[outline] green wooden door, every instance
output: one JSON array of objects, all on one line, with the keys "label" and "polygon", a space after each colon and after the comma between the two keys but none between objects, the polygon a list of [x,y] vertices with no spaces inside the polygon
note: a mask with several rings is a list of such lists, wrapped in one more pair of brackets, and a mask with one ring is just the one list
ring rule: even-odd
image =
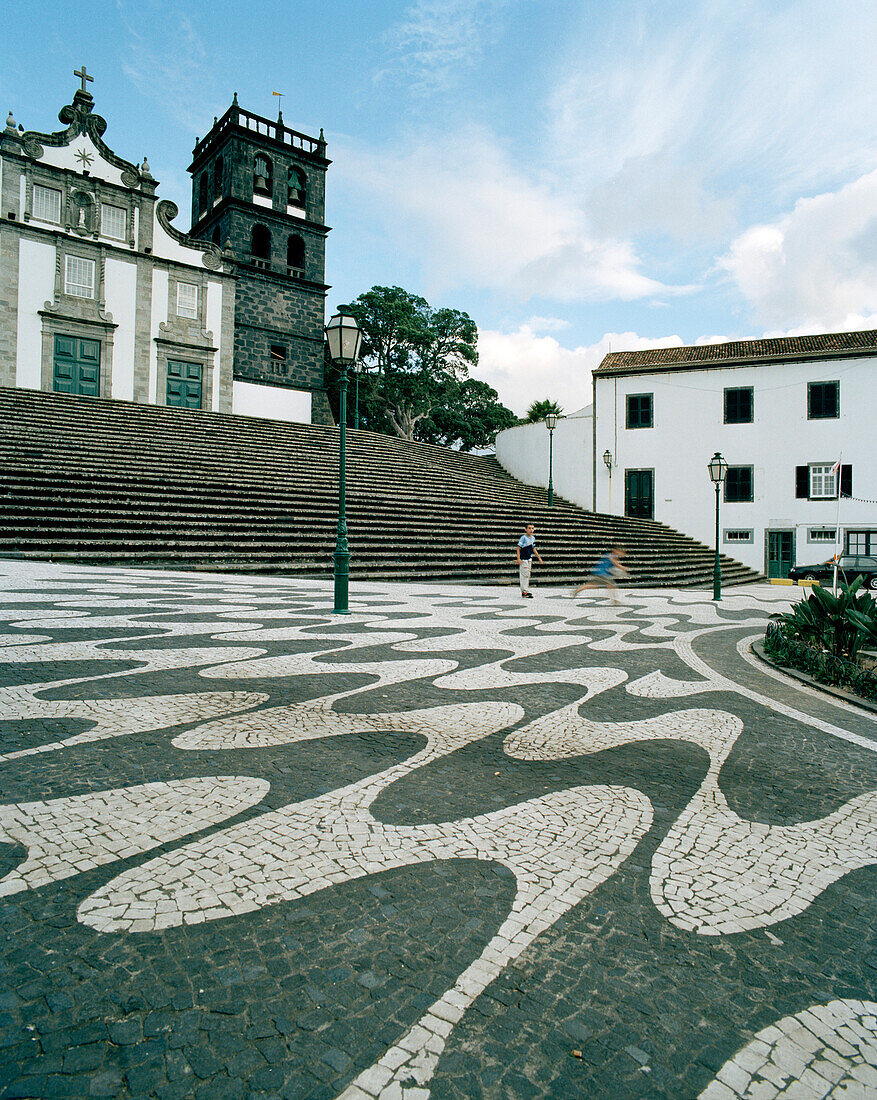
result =
[{"label": "green wooden door", "polygon": [[166,404],[170,406],[198,409],[202,408],[202,365],[195,363],[169,360],[167,366],[167,381]]},{"label": "green wooden door", "polygon": [[89,396],[99,396],[100,384],[100,341],[57,335],[54,342],[54,366],[53,387],[54,391]]},{"label": "green wooden door", "polygon": [[769,578],[788,578],[793,563],[794,549],[793,531],[767,531],[767,558],[768,570],[767,574]]},{"label": "green wooden door", "polygon": [[625,470],[625,515],[634,518],[653,518],[653,470]]}]

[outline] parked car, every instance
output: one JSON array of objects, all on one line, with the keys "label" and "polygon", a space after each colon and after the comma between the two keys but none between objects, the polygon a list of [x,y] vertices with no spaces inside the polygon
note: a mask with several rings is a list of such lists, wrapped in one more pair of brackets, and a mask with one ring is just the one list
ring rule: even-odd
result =
[{"label": "parked car", "polygon": [[[864,577],[864,586],[873,591],[877,591],[877,556],[855,555],[841,555],[838,561],[838,578],[846,583],[852,583],[859,574]],[[797,565],[790,570],[790,578],[795,581],[804,580],[814,580],[823,583],[832,583],[834,575],[834,567],[835,559],[832,557],[826,561],[813,565]]]}]

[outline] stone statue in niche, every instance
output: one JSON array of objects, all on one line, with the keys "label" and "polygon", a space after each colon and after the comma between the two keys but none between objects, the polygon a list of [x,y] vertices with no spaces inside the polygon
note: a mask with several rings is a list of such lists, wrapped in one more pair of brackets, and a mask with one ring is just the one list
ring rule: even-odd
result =
[{"label": "stone statue in niche", "polygon": [[73,227],[77,233],[85,235],[93,231],[93,217],[94,205],[90,196],[82,192],[77,192],[73,198]]}]

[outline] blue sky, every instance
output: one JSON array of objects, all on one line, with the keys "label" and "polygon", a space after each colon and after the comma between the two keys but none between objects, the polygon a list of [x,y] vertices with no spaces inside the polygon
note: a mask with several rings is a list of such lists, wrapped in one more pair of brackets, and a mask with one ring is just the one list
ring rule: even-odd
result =
[{"label": "blue sky", "polygon": [[377,284],[396,285],[472,314],[481,332],[479,375],[516,411],[549,396],[570,412],[589,402],[590,372],[607,350],[877,326],[877,5],[871,0],[359,0],[298,0],[240,3],[163,0],[6,1],[0,50],[0,103],[28,128],[51,131],[78,83],[71,72],[85,62],[110,146],[131,161],[147,155],[162,195],[179,203],[181,228],[188,227],[190,152],[237,91],[241,105],[273,118],[281,90],[285,123],[313,135],[323,126],[329,145],[327,278],[330,308]]}]

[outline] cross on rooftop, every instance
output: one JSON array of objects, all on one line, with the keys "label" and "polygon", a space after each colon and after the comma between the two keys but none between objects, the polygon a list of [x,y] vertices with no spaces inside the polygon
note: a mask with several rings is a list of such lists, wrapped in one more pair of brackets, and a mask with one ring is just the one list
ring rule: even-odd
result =
[{"label": "cross on rooftop", "polygon": [[82,82],[81,92],[87,92],[86,83],[88,81],[93,82],[95,78],[87,73],[87,70],[84,64],[80,70],[74,70],[74,76],[79,77]]}]

